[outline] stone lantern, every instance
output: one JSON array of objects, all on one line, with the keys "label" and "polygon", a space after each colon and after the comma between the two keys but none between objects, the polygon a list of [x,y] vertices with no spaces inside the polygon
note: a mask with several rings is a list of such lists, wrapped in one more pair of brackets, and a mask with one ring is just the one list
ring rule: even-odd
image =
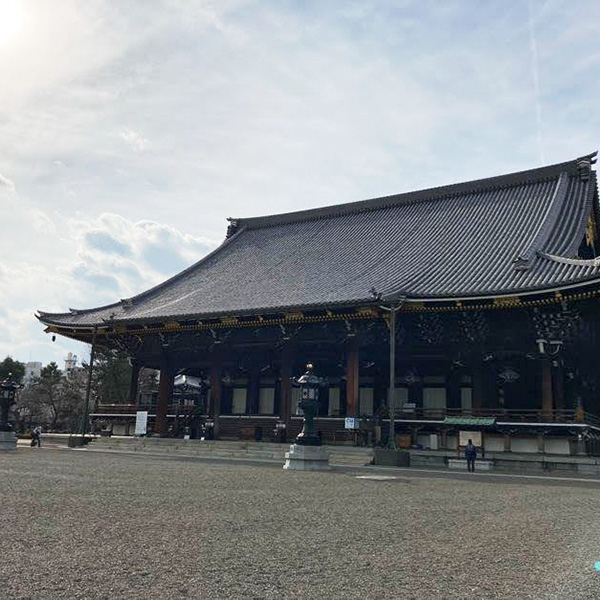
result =
[{"label": "stone lantern", "polygon": [[16,437],[12,430],[11,426],[8,422],[8,415],[11,405],[15,402],[17,390],[22,386],[12,378],[10,373],[8,378],[0,382],[0,451],[5,450],[16,450]]},{"label": "stone lantern", "polygon": [[324,384],[324,379],[313,374],[313,365],[309,363],[306,371],[301,377],[291,379],[294,385],[301,388],[301,399],[298,406],[303,412],[303,429],[294,442],[290,447],[290,451],[285,454],[286,461],[283,468],[287,470],[329,470],[328,455],[321,442],[320,438],[314,429],[314,417],[318,410],[319,402],[319,390]]},{"label": "stone lantern", "polygon": [[319,392],[325,380],[313,374],[313,366],[310,362],[307,366],[307,371],[300,377],[292,380],[295,385],[301,388],[301,399],[299,403],[299,408],[302,409],[304,418],[302,432],[296,437],[296,444],[302,445],[317,446],[321,446],[321,440],[314,429],[314,416],[318,412],[319,402]]}]

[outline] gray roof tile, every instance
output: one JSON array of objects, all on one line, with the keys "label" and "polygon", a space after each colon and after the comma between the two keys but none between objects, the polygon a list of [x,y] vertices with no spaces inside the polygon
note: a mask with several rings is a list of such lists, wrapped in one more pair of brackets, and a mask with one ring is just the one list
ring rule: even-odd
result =
[{"label": "gray roof tile", "polygon": [[131,306],[121,303],[86,311],[56,314],[40,313],[40,319],[47,323],[90,326],[112,318],[117,322],[186,318],[364,302],[369,299],[369,291],[373,286],[384,295],[402,294],[410,298],[435,299],[489,296],[542,290],[600,277],[600,266],[582,261],[567,265],[551,256],[573,258],[581,241],[597,190],[595,172],[581,177],[576,160],[560,164],[494,178],[314,210],[249,219],[235,219],[232,223],[234,232],[217,250],[170,280],[132,299]]}]

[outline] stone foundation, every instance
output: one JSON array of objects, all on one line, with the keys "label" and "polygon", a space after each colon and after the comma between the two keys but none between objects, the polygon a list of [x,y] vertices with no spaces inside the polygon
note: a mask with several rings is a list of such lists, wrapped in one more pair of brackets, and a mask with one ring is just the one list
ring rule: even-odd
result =
[{"label": "stone foundation", "polygon": [[17,438],[13,431],[0,431],[0,451],[7,451],[16,450],[17,444]]},{"label": "stone foundation", "polygon": [[312,471],[319,470],[330,470],[328,453],[323,446],[313,446],[293,444],[285,455],[286,460],[283,469],[288,470],[308,470]]}]

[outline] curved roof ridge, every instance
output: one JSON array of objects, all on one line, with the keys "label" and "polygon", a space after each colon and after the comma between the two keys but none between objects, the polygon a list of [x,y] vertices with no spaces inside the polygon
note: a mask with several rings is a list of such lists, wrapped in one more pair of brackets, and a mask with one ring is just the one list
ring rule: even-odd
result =
[{"label": "curved roof ridge", "polygon": [[127,301],[134,305],[135,305],[135,301],[145,297],[162,288],[183,277],[205,262],[242,234],[245,228],[242,226],[231,235],[224,240],[220,245],[187,268],[153,287],[132,297]]},{"label": "curved roof ridge", "polygon": [[544,247],[550,236],[560,213],[560,210],[566,198],[569,181],[569,177],[566,171],[562,171],[559,176],[554,192],[545,216],[543,218],[537,233],[528,248],[521,252],[514,262],[515,269],[520,270],[526,270],[531,267],[532,262],[535,258],[536,252]]},{"label": "curved roof ridge", "polygon": [[286,223],[297,222],[339,216],[351,213],[358,213],[381,209],[402,204],[408,204],[422,201],[446,199],[458,195],[508,187],[554,178],[565,172],[569,175],[577,174],[580,161],[593,159],[598,152],[594,152],[587,155],[568,161],[540,167],[523,171],[441,186],[341,204],[336,204],[317,208],[265,216],[232,219],[240,226],[251,229],[280,225]]},{"label": "curved roof ridge", "polygon": [[[76,314],[87,314],[100,312],[112,308],[119,308],[125,311],[134,307],[136,302],[180,279],[198,267],[240,235],[244,230],[243,226],[233,234],[226,238],[220,245],[189,267],[156,285],[151,288],[129,298],[123,299],[118,302],[99,307],[88,309],[74,309],[70,308],[68,313],[49,313],[38,310],[36,317],[41,320],[40,317],[58,317]],[[107,323],[108,319],[101,319]]]},{"label": "curved roof ridge", "polygon": [[87,309],[79,309],[69,308],[67,312],[49,312],[40,310],[36,310],[36,316],[39,320],[40,317],[49,317],[58,316],[87,314],[104,310],[115,307],[121,306],[121,302],[116,302],[98,307]]},{"label": "curved roof ridge", "polygon": [[576,266],[591,267],[596,267],[600,266],[600,256],[592,259],[588,259],[570,258],[542,252],[538,252],[539,256],[548,260],[558,263]]}]

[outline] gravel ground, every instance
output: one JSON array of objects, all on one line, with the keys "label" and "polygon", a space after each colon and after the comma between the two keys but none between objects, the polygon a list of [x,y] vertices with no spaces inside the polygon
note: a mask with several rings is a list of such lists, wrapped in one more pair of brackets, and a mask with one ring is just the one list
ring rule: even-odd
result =
[{"label": "gravel ground", "polygon": [[392,480],[357,479],[352,472],[318,473],[284,472],[280,468],[61,450],[20,448],[16,453],[0,455],[0,598],[47,599],[250,598],[600,598],[600,573],[594,572],[593,563],[600,558],[600,488],[587,485],[559,486],[543,481],[538,483],[486,482],[474,475],[471,480],[402,476]]}]

